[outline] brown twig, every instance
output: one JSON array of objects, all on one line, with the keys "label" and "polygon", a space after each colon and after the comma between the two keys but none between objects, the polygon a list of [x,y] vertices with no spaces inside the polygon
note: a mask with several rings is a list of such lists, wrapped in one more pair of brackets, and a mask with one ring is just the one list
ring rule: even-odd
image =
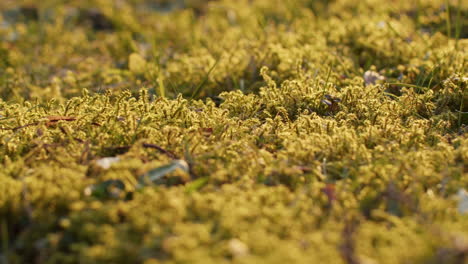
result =
[{"label": "brown twig", "polygon": [[350,264],[360,264],[359,258],[356,255],[356,246],[355,235],[359,226],[359,222],[356,218],[352,218],[347,220],[345,224],[344,228],[342,232],[343,241],[339,248],[341,253],[342,258],[343,258],[345,263]]},{"label": "brown twig", "polygon": [[30,123],[22,126],[20,126],[10,129],[13,130],[15,132],[20,129],[31,126],[37,125],[40,123],[38,122],[32,122],[34,123]]},{"label": "brown twig", "polygon": [[[51,126],[55,124],[59,121],[75,121],[76,119],[75,117],[59,116],[49,116],[45,117],[48,121],[45,123],[47,127]],[[31,123],[13,128],[10,130],[16,131],[23,128],[31,126],[37,125],[41,122],[34,122],[32,123]]]},{"label": "brown twig", "polygon": [[154,144],[147,143],[143,143],[142,146],[145,148],[150,148],[155,149],[164,154],[172,159],[178,159],[177,155],[170,151],[166,150],[159,146]]}]

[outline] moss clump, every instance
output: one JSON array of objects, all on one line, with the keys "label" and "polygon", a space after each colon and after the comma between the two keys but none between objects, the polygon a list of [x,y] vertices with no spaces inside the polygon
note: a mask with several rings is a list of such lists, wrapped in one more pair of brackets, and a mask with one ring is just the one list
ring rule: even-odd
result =
[{"label": "moss clump", "polygon": [[47,1],[3,1],[0,8],[0,263],[437,263],[466,263],[468,259],[468,217],[455,196],[468,188],[468,95],[466,21],[468,6],[460,1],[393,1],[391,5],[374,0],[308,1],[304,0],[208,1]]}]

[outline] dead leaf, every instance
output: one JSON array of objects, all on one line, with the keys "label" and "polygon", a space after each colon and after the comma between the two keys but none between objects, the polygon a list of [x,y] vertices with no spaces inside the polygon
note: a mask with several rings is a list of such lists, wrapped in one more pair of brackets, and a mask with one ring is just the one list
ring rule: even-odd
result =
[{"label": "dead leaf", "polygon": [[327,197],[330,205],[336,200],[335,187],[335,185],[330,183],[325,186],[325,187],[321,189],[325,194]]}]

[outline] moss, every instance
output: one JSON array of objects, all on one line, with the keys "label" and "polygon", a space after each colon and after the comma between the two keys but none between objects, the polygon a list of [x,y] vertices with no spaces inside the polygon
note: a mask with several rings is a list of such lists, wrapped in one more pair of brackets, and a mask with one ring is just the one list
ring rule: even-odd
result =
[{"label": "moss", "polygon": [[0,261],[11,263],[411,263],[466,263],[468,252],[467,216],[459,212],[455,193],[468,187],[468,136],[467,43],[465,30],[467,5],[459,1],[395,1],[390,5],[377,0],[295,1],[154,1],[138,0],[112,1],[32,1],[0,2]]}]

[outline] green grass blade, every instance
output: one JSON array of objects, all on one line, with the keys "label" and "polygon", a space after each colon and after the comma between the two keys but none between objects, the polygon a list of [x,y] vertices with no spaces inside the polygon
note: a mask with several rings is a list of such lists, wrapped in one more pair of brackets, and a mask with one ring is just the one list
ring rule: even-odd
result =
[{"label": "green grass blade", "polygon": [[210,75],[215,68],[219,62],[221,58],[221,55],[215,62],[209,70],[207,74],[205,76],[201,83],[196,87],[191,96],[190,99],[193,99],[198,96],[201,92],[203,87],[206,83],[208,80]]}]

